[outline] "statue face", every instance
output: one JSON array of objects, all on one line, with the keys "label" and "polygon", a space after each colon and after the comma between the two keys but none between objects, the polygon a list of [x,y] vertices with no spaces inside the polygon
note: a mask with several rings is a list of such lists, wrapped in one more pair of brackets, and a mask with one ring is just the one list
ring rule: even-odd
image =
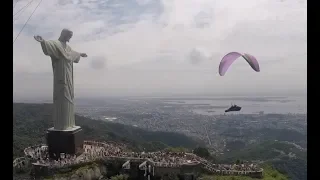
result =
[{"label": "statue face", "polygon": [[60,38],[60,40],[65,42],[69,42],[73,35],[73,32],[66,29],[64,29],[61,33],[59,40]]},{"label": "statue face", "polygon": [[68,32],[70,33],[67,33],[65,38],[67,42],[69,42],[73,35],[73,32]]}]

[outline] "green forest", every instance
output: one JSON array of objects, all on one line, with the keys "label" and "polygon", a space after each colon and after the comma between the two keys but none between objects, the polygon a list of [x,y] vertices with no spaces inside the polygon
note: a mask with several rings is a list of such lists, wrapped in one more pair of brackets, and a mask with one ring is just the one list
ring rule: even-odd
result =
[{"label": "green forest", "polygon": [[[237,151],[233,151],[220,157],[214,157],[210,155],[206,148],[201,148],[204,144],[200,141],[178,133],[164,132],[156,132],[148,131],[138,128],[115,123],[94,120],[84,117],[76,115],[76,123],[81,126],[84,130],[86,140],[113,141],[126,143],[129,148],[135,151],[155,151],[165,149],[190,151],[194,149],[195,153],[209,160],[217,162],[233,163],[240,160],[260,160],[269,165],[264,173],[264,179],[273,180],[279,180],[286,179],[287,174],[292,180],[306,180],[307,175],[306,154],[297,150],[292,145],[275,141],[267,141],[244,148]],[[33,104],[13,103],[13,159],[23,155],[23,149],[31,145],[45,143],[45,136],[46,130],[52,126],[50,121],[51,117],[51,104]],[[219,180],[251,179],[245,177],[209,176],[204,176],[203,179],[221,179]],[[295,153],[298,158],[292,159],[278,152],[281,150],[286,153],[289,151]],[[272,149],[278,149],[274,152]]]}]

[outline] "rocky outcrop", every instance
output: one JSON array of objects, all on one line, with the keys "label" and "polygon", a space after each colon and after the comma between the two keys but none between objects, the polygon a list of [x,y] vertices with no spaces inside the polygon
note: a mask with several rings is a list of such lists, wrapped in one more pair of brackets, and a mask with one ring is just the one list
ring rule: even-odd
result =
[{"label": "rocky outcrop", "polygon": [[99,167],[96,166],[92,168],[93,172],[93,176],[96,177],[100,177],[102,175],[100,170]]},{"label": "rocky outcrop", "polygon": [[56,180],[98,180],[102,178],[107,172],[106,167],[102,164],[96,164],[94,165],[89,166],[85,167],[82,167],[78,169],[67,175],[55,175],[57,176],[52,179]]}]

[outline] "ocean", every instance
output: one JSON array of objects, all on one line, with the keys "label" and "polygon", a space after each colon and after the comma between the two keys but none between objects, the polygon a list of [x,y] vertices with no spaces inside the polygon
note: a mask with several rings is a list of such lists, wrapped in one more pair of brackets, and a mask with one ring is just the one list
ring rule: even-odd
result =
[{"label": "ocean", "polygon": [[[269,113],[286,114],[290,113],[295,114],[307,114],[307,96],[278,97],[256,97],[234,96],[228,96],[224,97],[220,96],[218,97],[202,97],[182,98],[184,97],[178,98],[166,98],[165,102],[176,104],[191,104],[189,105],[203,104],[203,105],[207,104],[213,106],[210,109],[206,108],[197,108],[197,105],[193,110],[194,112],[202,114],[211,115],[224,114],[224,110],[231,106],[231,104],[235,104],[243,108],[238,112],[233,112],[233,114],[255,114],[260,112]],[[227,114],[232,114],[231,112]]]}]

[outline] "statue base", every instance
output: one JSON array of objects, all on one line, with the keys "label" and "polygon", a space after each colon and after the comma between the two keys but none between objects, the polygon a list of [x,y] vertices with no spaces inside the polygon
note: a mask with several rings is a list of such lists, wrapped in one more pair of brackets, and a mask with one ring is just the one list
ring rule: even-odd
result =
[{"label": "statue base", "polygon": [[75,127],[65,130],[55,130],[54,128],[50,128],[47,130],[47,134],[46,138],[48,147],[49,154],[49,158],[57,160],[60,156],[60,153],[70,154],[72,155],[77,154],[83,151],[83,132],[81,127],[79,126],[75,126]]}]

